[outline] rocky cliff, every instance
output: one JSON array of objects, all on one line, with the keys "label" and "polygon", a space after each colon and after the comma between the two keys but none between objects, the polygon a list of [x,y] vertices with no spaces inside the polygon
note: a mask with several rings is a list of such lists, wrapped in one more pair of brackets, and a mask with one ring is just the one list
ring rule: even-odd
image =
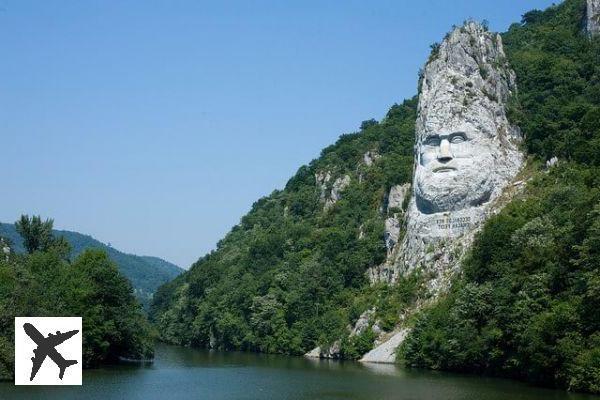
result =
[{"label": "rocky cliff", "polygon": [[424,70],[421,82],[416,130],[415,161],[413,188],[405,220],[406,234],[383,265],[371,270],[370,276],[372,281],[396,282],[398,275],[417,269],[423,269],[440,277],[455,268],[474,233],[489,213],[494,202],[517,173],[523,161],[523,156],[517,147],[520,140],[519,130],[507,121],[506,107],[509,96],[516,90],[514,73],[508,65],[500,36],[489,32],[480,23],[468,22],[464,26],[454,29],[434,51]]},{"label": "rocky cliff", "polygon": [[[548,385],[597,392],[599,387],[600,323],[598,302],[600,171],[600,54],[597,42],[581,32],[589,26],[586,0],[567,0],[544,11],[532,10],[500,37],[474,22],[453,30],[433,52],[421,76],[418,97],[393,106],[381,121],[364,121],[356,133],[343,135],[289,180],[284,189],[259,200],[213,251],[157,293],[152,314],[163,340],[178,344],[290,354],[306,354],[316,357],[356,359],[373,362],[395,362],[397,353],[407,365],[508,376]],[[521,147],[529,158],[524,165]]]},{"label": "rocky cliff", "polygon": [[[489,215],[500,206],[497,200],[517,174],[523,162],[523,156],[518,147],[521,137],[519,129],[508,122],[506,111],[509,96],[516,90],[515,75],[508,64],[500,35],[489,32],[483,25],[468,21],[464,26],[454,29],[432,53],[421,78],[415,145],[415,163],[412,191],[407,211],[402,222],[405,227],[404,238],[398,243],[399,220],[386,220],[386,233],[397,240],[386,240],[387,245],[394,243],[384,264],[369,270],[370,281],[394,284],[400,276],[416,271],[427,276],[425,298],[435,299],[439,293],[448,289],[451,277],[459,270],[461,261],[473,240],[474,235]],[[379,346],[363,357],[363,361],[382,362],[393,362],[395,349],[405,336],[405,328],[399,326],[397,334],[380,338]]]},{"label": "rocky cliff", "polygon": [[589,36],[594,36],[600,33],[600,0],[587,0],[586,15],[586,30]]}]

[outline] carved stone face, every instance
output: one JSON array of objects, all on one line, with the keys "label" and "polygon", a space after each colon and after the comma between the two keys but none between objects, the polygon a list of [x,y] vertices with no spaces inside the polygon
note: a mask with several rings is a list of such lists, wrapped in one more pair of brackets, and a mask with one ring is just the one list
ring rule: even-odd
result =
[{"label": "carved stone face", "polygon": [[494,139],[491,135],[479,131],[468,124],[452,129],[432,130],[423,134],[417,144],[417,161],[415,177],[416,181],[415,190],[417,206],[420,212],[427,214],[449,211],[460,210],[464,208],[480,206],[489,200],[497,181],[496,176],[497,172],[495,162],[502,152],[499,141]]},{"label": "carved stone face", "polygon": [[494,199],[516,174],[522,162],[522,157],[516,145],[519,138],[518,131],[509,122],[506,116],[506,105],[514,83],[514,74],[507,64],[500,37],[488,32],[480,25],[471,22],[452,32],[440,46],[439,53],[427,63],[421,82],[416,126],[415,175],[414,189],[416,206],[421,214],[430,214],[454,211],[480,206]]}]

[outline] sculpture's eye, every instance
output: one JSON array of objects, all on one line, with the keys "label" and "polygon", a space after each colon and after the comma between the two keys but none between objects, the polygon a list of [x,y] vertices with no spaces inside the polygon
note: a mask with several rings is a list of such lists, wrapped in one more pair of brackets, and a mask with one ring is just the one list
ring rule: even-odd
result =
[{"label": "sculpture's eye", "polygon": [[464,134],[460,133],[458,134],[454,134],[450,139],[450,143],[457,144],[455,143],[460,143],[466,141],[466,138]]},{"label": "sculpture's eye", "polygon": [[424,144],[430,146],[439,146],[440,144],[440,140],[439,136],[430,136],[426,138]]}]

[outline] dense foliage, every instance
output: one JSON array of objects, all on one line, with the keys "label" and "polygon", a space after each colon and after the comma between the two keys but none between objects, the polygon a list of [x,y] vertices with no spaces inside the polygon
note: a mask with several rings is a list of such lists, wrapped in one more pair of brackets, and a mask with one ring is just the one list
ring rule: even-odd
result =
[{"label": "dense foliage", "polygon": [[[416,115],[416,98],[401,104],[393,106],[381,124],[373,120],[363,122],[360,133],[343,135],[336,144],[324,149],[320,158],[301,168],[282,191],[277,191],[255,203],[250,211],[218,245],[216,250],[199,260],[189,271],[163,287],[156,293],[152,315],[164,340],[176,343],[234,349],[300,354],[320,344],[327,345],[348,335],[346,327],[368,308],[378,304],[378,315],[392,328],[398,317],[396,311],[409,295],[405,293],[410,284],[393,288],[369,288],[365,274],[368,267],[382,262],[386,254],[383,237],[384,206],[386,194],[392,185],[410,182],[412,173],[414,126]],[[343,191],[342,198],[331,208],[326,210],[315,175],[330,171],[329,190],[336,178],[349,175],[351,184]],[[355,358],[371,347],[374,338],[367,335],[343,340],[342,356]],[[367,151],[373,154],[374,163],[369,166],[362,160]]]},{"label": "dense foliage", "polygon": [[[150,327],[133,295],[131,286],[104,252],[99,250],[86,250],[73,261],[68,261],[61,247],[48,246],[44,249],[33,250],[30,254],[11,254],[0,259],[0,378],[10,379],[14,370],[14,316],[81,316],[83,323],[83,359],[85,368],[116,360],[120,357],[131,358],[148,358],[153,355]],[[38,239],[44,238],[51,242],[65,243],[60,239],[42,234]]]},{"label": "dense foliage", "polygon": [[[96,249],[103,250],[118,267],[120,271],[132,284],[136,297],[145,307],[149,304],[154,293],[159,286],[170,281],[184,271],[175,265],[156,257],[140,256],[124,253],[89,236],[76,232],[60,230],[52,230],[46,233],[42,233],[41,237],[51,235],[67,242],[71,249],[69,257],[72,261],[87,249]],[[0,223],[0,235],[10,240],[12,249],[19,254],[26,251],[26,242],[19,234],[14,224]],[[40,219],[39,223],[34,222],[35,226],[40,226],[40,230],[43,223]]]},{"label": "dense foliage", "polygon": [[[568,0],[545,11],[535,10],[524,15],[521,23],[512,25],[503,36],[507,56],[517,76],[519,90],[511,99],[508,116],[524,131],[524,149],[529,155],[527,188],[487,222],[464,263],[464,272],[454,280],[448,295],[413,318],[414,329],[399,352],[408,365],[509,376],[551,386],[600,393],[600,95],[600,40],[583,35],[585,0]],[[358,134],[345,135],[308,166],[303,166],[282,191],[260,200],[213,252],[197,262],[190,271],[158,290],[152,314],[165,340],[175,343],[300,354],[316,345],[326,345],[341,337],[342,357],[354,358],[371,348],[374,337],[371,329],[358,336],[348,336],[348,328],[362,312],[375,306],[380,327],[390,331],[398,322],[398,313],[412,304],[424,278],[417,275],[406,277],[395,286],[367,286],[364,273],[367,267],[383,261],[382,226],[385,215],[385,194],[391,185],[410,182],[416,99],[392,108],[383,122],[364,121]],[[352,182],[333,209],[324,211],[316,174],[330,171],[334,179],[347,174]],[[371,168],[359,161],[368,150],[381,156]],[[545,160],[558,157],[558,165],[546,167]]]},{"label": "dense foliage", "polygon": [[527,151],[542,161],[557,156],[561,162],[529,182],[523,196],[514,200],[498,215],[490,219],[476,240],[470,255],[464,264],[464,274],[454,284],[449,296],[420,316],[412,333],[402,347],[401,354],[410,365],[440,369],[476,372],[515,377],[542,384],[577,390],[600,393],[600,90],[600,40],[587,38],[582,32],[585,2],[581,0],[568,0],[545,11],[534,11],[524,15],[523,24],[514,24],[504,36],[506,50],[518,78],[519,94],[512,99],[511,116],[523,129]]}]

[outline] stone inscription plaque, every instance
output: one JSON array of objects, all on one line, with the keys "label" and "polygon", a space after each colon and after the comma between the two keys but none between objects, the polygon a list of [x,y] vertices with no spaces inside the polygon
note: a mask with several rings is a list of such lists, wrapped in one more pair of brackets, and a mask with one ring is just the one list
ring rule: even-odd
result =
[{"label": "stone inscription plaque", "polygon": [[436,222],[438,228],[446,230],[453,229],[457,229],[466,228],[471,226],[471,216],[464,216],[466,217],[449,218],[449,217],[437,219]]}]

